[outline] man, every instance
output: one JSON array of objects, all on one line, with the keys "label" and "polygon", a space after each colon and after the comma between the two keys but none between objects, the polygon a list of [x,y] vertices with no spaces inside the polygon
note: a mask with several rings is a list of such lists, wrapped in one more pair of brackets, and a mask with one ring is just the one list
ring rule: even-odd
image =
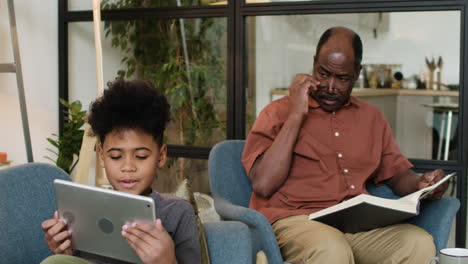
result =
[{"label": "man", "polygon": [[[304,74],[297,75],[289,88],[289,95],[268,105],[258,117],[247,139],[242,161],[253,186],[254,192],[249,206],[261,212],[271,223],[285,261],[295,263],[423,263],[436,253],[432,237],[421,228],[408,224],[398,224],[356,234],[345,234],[330,226],[308,219],[308,214],[321,210],[362,193],[367,193],[364,182],[371,180],[378,184],[388,184],[398,195],[404,195],[433,184],[445,176],[442,170],[436,170],[419,176],[412,169],[412,165],[401,153],[392,136],[390,127],[380,112],[374,107],[351,96],[352,88],[361,71],[362,45],[359,35],[346,28],[338,27],[327,30],[321,37],[317,47],[312,75]],[[448,185],[444,184],[431,194],[431,199],[440,199]]]}]

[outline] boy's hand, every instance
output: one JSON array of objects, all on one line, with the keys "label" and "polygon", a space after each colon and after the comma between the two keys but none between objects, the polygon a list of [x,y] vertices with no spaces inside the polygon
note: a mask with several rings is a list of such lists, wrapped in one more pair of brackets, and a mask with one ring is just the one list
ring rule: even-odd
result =
[{"label": "boy's hand", "polygon": [[46,220],[41,224],[42,229],[45,234],[45,238],[48,248],[55,254],[61,254],[72,255],[71,238],[71,233],[67,230],[67,226],[63,221],[59,220],[57,211],[54,212],[54,218]]},{"label": "boy's hand", "polygon": [[173,241],[169,234],[167,233],[162,224],[160,219],[157,219],[153,224],[141,223],[134,223],[122,226],[122,236],[126,238],[129,244],[145,264],[176,264],[175,250]]}]

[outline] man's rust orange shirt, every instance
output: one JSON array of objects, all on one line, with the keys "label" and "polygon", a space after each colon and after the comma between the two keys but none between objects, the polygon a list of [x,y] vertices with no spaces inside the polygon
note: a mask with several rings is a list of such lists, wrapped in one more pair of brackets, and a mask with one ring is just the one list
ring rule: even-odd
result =
[{"label": "man's rust orange shirt", "polygon": [[[294,148],[290,171],[287,179],[281,187],[267,199],[260,197],[253,192],[250,203],[250,207],[260,212],[272,223],[279,219],[294,215],[309,214],[331,206],[360,194],[366,193],[365,182],[370,179],[378,184],[392,177],[397,173],[409,170],[413,166],[400,151],[392,135],[391,129],[387,122],[378,109],[352,96],[350,102],[342,108],[333,113],[323,111],[313,99],[309,97],[309,111],[300,131]],[[242,161],[248,175],[256,159],[269,148],[280,131],[289,114],[289,97],[287,96],[270,104],[262,110],[247,138]]]}]

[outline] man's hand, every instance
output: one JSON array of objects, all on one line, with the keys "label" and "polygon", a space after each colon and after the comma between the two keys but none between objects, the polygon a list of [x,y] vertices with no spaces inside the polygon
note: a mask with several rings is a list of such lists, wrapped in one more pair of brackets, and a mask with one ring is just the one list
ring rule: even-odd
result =
[{"label": "man's hand", "polygon": [[48,248],[55,254],[61,254],[72,255],[71,238],[71,232],[68,231],[65,223],[59,219],[57,211],[56,210],[52,219],[45,220],[41,225],[42,229],[45,234],[45,238]]},{"label": "man's hand", "polygon": [[126,238],[129,244],[140,258],[144,264],[171,264],[176,263],[175,250],[174,244],[172,239],[163,226],[160,219],[158,219],[152,224],[134,222],[122,227],[122,236]]},{"label": "man's hand", "polygon": [[311,75],[305,74],[298,74],[293,81],[289,88],[289,92],[291,108],[290,109],[290,114],[296,115],[301,118],[301,120],[305,117],[308,111],[308,103],[309,93],[316,90],[319,82],[314,79]]},{"label": "man's hand", "polygon": [[[445,176],[445,174],[442,170],[438,169],[433,171],[427,172],[420,176],[418,184],[418,189],[422,189],[426,187],[430,186],[434,184],[440,180]],[[445,182],[438,187],[424,198],[428,199],[433,200],[441,198],[445,192],[448,186],[448,182]]]}]

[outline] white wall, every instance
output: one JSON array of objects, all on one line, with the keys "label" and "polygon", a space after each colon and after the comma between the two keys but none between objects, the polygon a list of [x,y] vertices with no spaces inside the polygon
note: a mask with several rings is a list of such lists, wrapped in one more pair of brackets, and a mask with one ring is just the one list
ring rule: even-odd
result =
[{"label": "white wall", "polygon": [[[58,133],[58,7],[56,1],[37,1],[15,0],[15,6],[27,106],[34,161],[49,162],[44,156],[52,156],[46,149],[52,146],[45,140],[53,133]],[[70,100],[81,100],[84,108],[88,109],[89,103],[97,97],[97,90],[94,39],[92,22],[69,24],[69,64],[70,74],[69,78],[70,94]],[[27,158],[24,140],[15,74],[0,73],[0,120],[1,124],[0,141],[0,152],[7,152],[8,158],[18,164],[27,162]],[[0,63],[8,63],[13,62],[13,53],[11,44],[6,1],[0,1]],[[104,70],[104,82],[114,79],[119,68],[121,55],[116,50],[112,49],[109,41],[103,41]],[[76,2],[70,3],[72,8],[82,5]],[[79,9],[88,9],[92,6],[88,4]]]},{"label": "white wall", "polygon": [[406,78],[414,74],[419,75],[425,68],[425,57],[435,57],[442,56],[445,61],[441,79],[445,83],[459,83],[460,19],[460,11],[444,11],[442,12],[402,12],[389,14],[389,23],[385,26],[386,30],[379,30],[377,39],[373,37],[372,26],[365,23],[373,21],[369,15],[359,17],[355,14],[313,15],[269,16],[249,18],[255,20],[256,42],[255,47],[256,69],[256,115],[270,102],[270,90],[277,88],[287,88],[295,75],[299,73],[310,73],[312,69],[313,59],[318,41],[322,33],[331,26],[346,26],[357,32],[362,38],[364,47],[363,58],[363,63],[403,64],[402,71]]},{"label": "white wall", "polygon": [[[53,133],[57,133],[58,129],[58,14],[57,1],[41,1],[15,0],[16,18],[26,98],[34,160],[39,161],[48,161],[42,157],[50,154],[45,150],[51,145],[45,140]],[[27,162],[27,158],[24,141],[15,74],[9,73],[0,73],[0,152],[7,152],[9,160],[13,160],[15,164]],[[0,63],[8,63],[13,62],[13,56],[8,19],[7,1],[0,1]]]}]

